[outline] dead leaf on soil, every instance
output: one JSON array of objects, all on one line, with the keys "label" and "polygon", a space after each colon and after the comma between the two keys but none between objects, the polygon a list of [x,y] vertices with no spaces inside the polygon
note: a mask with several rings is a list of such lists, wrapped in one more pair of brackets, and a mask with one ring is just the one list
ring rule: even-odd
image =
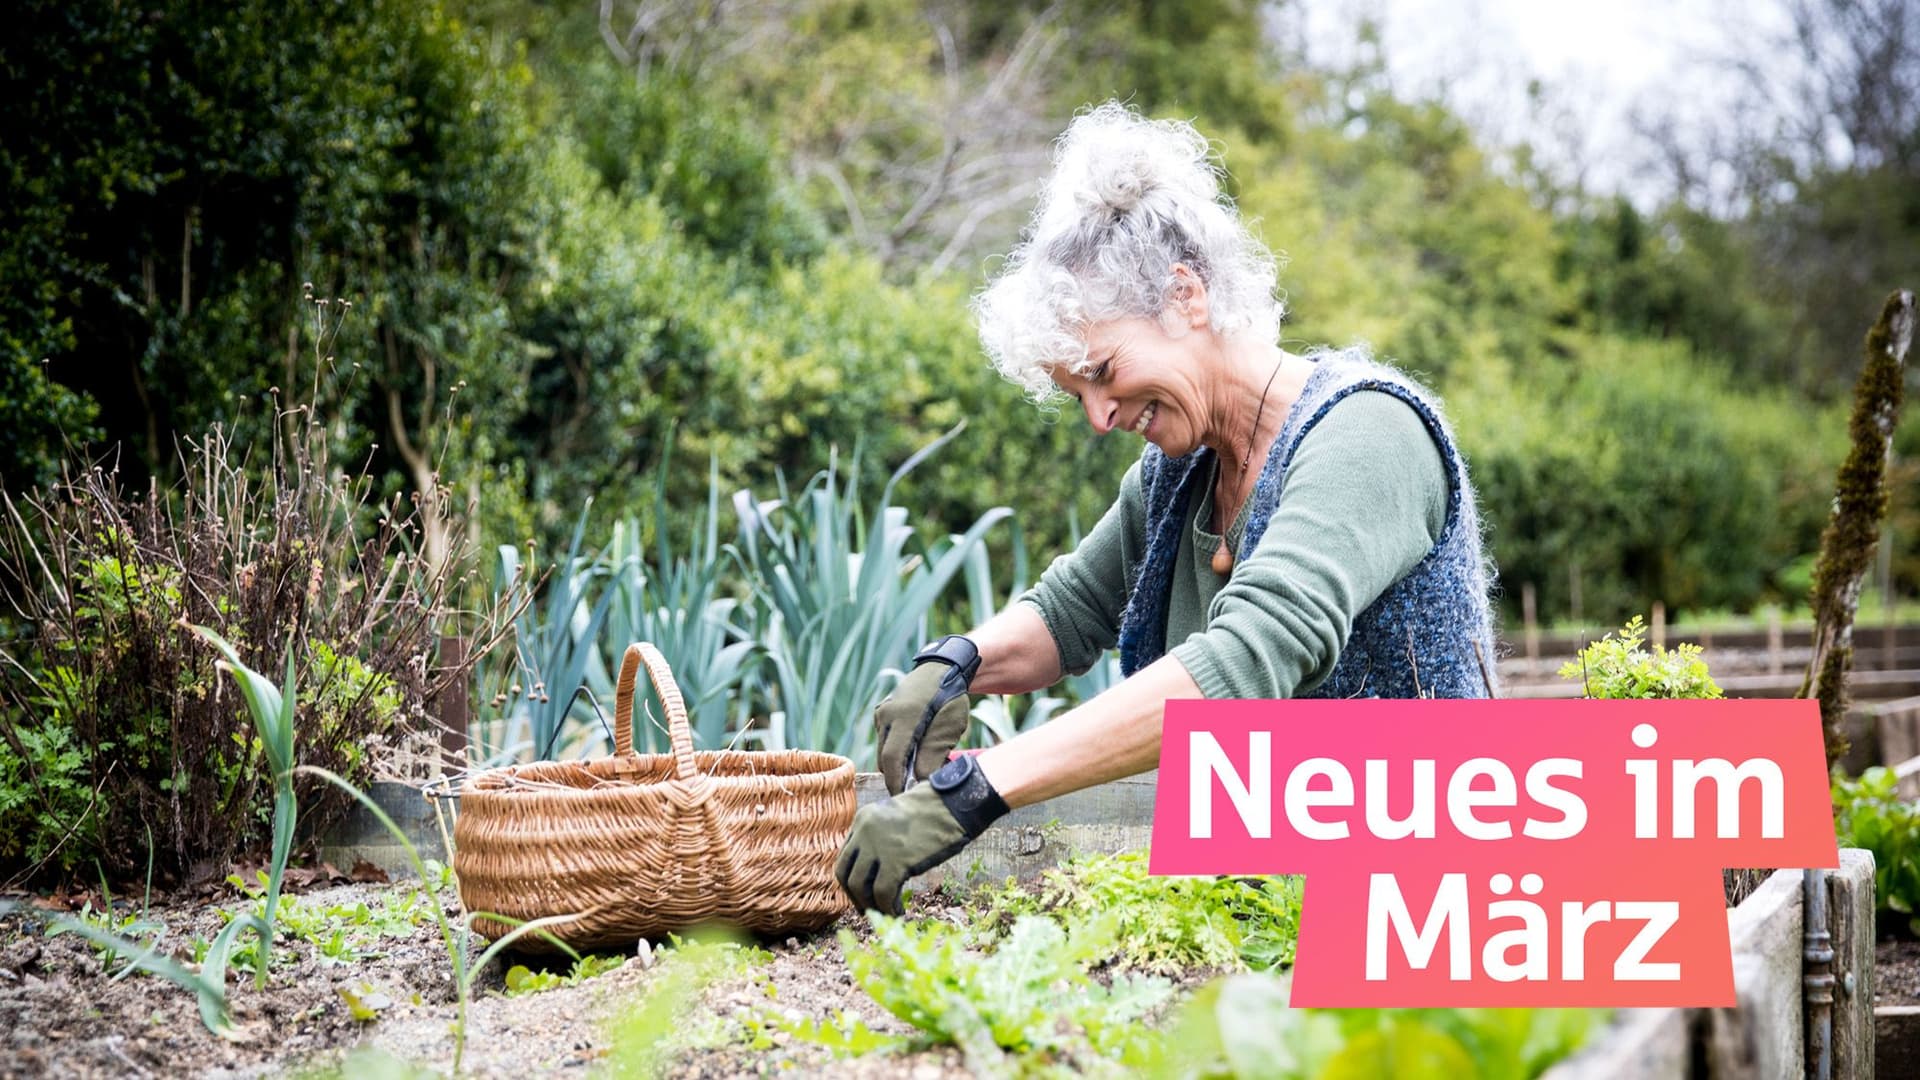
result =
[{"label": "dead leaf on soil", "polygon": [[348,876],[350,881],[356,883],[390,883],[390,878],[385,870],[363,859],[358,859],[355,863]]}]

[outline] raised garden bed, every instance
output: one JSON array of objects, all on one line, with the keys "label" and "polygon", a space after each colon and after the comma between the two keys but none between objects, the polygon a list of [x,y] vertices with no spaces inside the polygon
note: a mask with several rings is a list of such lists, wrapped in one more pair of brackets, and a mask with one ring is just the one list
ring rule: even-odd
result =
[{"label": "raised garden bed", "polygon": [[[781,1072],[921,1078],[1033,1067],[1098,1075],[1125,1075],[1161,1053],[1221,1053],[1225,1044],[1273,1037],[1286,1023],[1227,1024],[1223,1006],[1181,1002],[1224,971],[1290,964],[1298,914],[1298,887],[1282,879],[1154,879],[1137,854],[1084,862],[1037,885],[970,890],[955,875],[942,887],[921,889],[911,923],[842,919],[838,933],[745,944],[672,946],[543,969],[510,956],[478,978],[466,1024],[466,1072],[511,1077],[583,1065],[628,1074],[663,1066],[667,1075],[718,1076]],[[41,911],[18,909],[0,919],[0,1017],[8,1021],[5,1048],[30,1070],[79,1075],[195,1072],[255,1075],[297,1064],[332,1067],[347,1053],[383,1052],[444,1070],[453,1059],[458,996],[434,924],[420,915],[427,887],[452,904],[450,882],[338,883],[322,879],[281,906],[279,959],[264,990],[239,976],[228,983],[238,1037],[226,1043],[204,1030],[189,994],[149,976],[114,979],[115,962],[73,934],[40,937]],[[1029,872],[1061,854],[1065,837],[1102,837],[1119,847],[1148,821],[1138,782],[1058,801],[1042,821],[1013,816],[954,866],[982,877],[1020,861]],[[253,900],[193,895],[157,903],[145,917],[163,928],[155,945],[190,961],[225,920]],[[1247,976],[1217,1001],[1261,1000],[1270,1020],[1284,1004],[1283,976]],[[1562,1047],[1601,1018],[1540,1013]],[[1300,1024],[1335,1025],[1333,1018],[1302,1012]],[[372,1068],[364,1059],[341,1065],[351,1075]],[[132,921],[124,903],[111,922]]]},{"label": "raised garden bed", "polygon": [[[350,882],[322,874],[282,908],[279,959],[264,990],[256,990],[244,964],[229,981],[238,1038],[221,1041],[201,1026],[192,995],[158,979],[137,974],[117,979],[101,950],[74,935],[40,936],[48,901],[14,905],[0,919],[0,1041],[13,1071],[65,1075],[263,1075],[300,1063],[329,1068],[349,1053],[380,1052],[445,1071],[452,1059],[458,1007],[449,961],[418,881]],[[927,1078],[968,1074],[968,1052],[937,1044],[879,1004],[863,983],[862,961],[831,934],[684,950],[650,947],[584,964],[508,956],[476,978],[466,1030],[465,1073],[516,1078],[562,1069],[630,1071],[661,1065],[669,1076],[718,1076],[779,1073]],[[1622,1075],[1680,1077],[1701,1057],[1765,1069],[1799,1060],[1797,874],[1782,872],[1733,913],[1732,922],[1742,1006],[1731,1011],[1639,1010],[1624,1012],[1549,1075],[1555,1080]],[[880,946],[864,920],[840,921],[857,953],[939,960],[941,941],[1001,942],[1017,915],[1040,909],[1043,890],[972,892],[959,880],[1032,876],[1075,846],[1129,848],[1144,846],[1150,781],[1092,791],[1007,820],[952,865],[958,872],[940,888],[924,888],[914,908],[922,928]],[[1287,959],[1290,941],[1244,935],[1157,966],[1162,979],[1125,1027],[1166,1031],[1178,1025],[1180,998],[1232,967]],[[249,900],[230,890],[156,901],[147,917],[164,927],[159,947],[185,961]],[[1043,980],[1039,998],[1100,1003],[1132,992],[1140,975],[1124,957],[1088,967],[1070,992]],[[1099,912],[1126,908],[1127,882],[1078,887],[1085,908],[1058,921],[1071,936]],[[1082,1033],[1043,1059],[1071,1071],[1125,1073],[1114,1057],[1091,1053]],[[1174,921],[1202,904],[1157,898],[1140,907]],[[415,819],[427,841],[440,831],[429,810]],[[335,842],[332,854],[375,853],[372,847]],[[381,797],[424,802],[417,791],[396,787]],[[1131,963],[1160,955],[1130,939]],[[1266,979],[1235,992],[1284,993]],[[889,1045],[891,1052],[848,1057],[845,1051]],[[139,917],[122,899],[114,922]],[[433,884],[451,906],[454,893],[444,879]],[[357,1058],[344,1065],[350,1075],[371,1067]]]}]

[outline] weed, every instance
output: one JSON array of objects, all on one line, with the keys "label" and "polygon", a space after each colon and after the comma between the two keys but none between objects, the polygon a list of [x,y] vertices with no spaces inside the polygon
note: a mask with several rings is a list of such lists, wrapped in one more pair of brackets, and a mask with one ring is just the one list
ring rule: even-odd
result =
[{"label": "weed", "polygon": [[618,969],[627,961],[625,955],[586,955],[577,959],[567,974],[548,971],[534,971],[523,965],[514,965],[505,974],[505,997],[515,997],[562,987],[576,986],[587,980]]},{"label": "weed", "polygon": [[[104,908],[96,910],[89,901],[74,917],[75,921],[98,932],[98,936],[89,936],[91,947],[105,965],[110,966],[124,959],[130,962],[135,956],[156,950],[164,925],[139,913],[130,912],[123,916],[115,912],[110,899]],[[58,925],[46,935],[50,937],[75,929],[64,925]],[[122,977],[136,968],[130,963],[115,978]]]},{"label": "weed", "polygon": [[1298,932],[1301,894],[1297,878],[1149,876],[1144,851],[1111,855],[1085,855],[1047,872],[1032,890],[1013,882],[987,894],[987,909],[976,925],[983,938],[992,939],[1022,917],[1045,914],[1069,926],[1108,916],[1116,922],[1111,953],[1098,959],[1136,970],[1165,973],[1197,968],[1233,970],[1274,968],[1291,964]]},{"label": "weed", "polygon": [[1182,1008],[1170,1035],[1155,1050],[1150,1071],[1162,1077],[1203,1076],[1269,1080],[1308,1080],[1312,1078],[1391,1076],[1405,1080],[1451,1080],[1460,1076],[1487,1080],[1530,1080],[1576,1049],[1609,1014],[1595,1009],[1294,1009],[1289,1006],[1285,984],[1271,976],[1250,974],[1227,977],[1203,988]]},{"label": "weed", "polygon": [[609,1075],[626,1078],[649,1078],[659,1075],[675,1054],[688,1046],[723,1041],[720,1032],[687,1023],[703,990],[715,982],[739,976],[771,961],[767,951],[726,938],[685,941],[670,936],[670,947],[663,951],[642,998],[613,1021],[614,1035],[606,1063]]},{"label": "weed", "polygon": [[960,1047],[976,1074],[1002,1073],[1011,1065],[1067,1063],[1092,1069],[1141,1062],[1151,1050],[1151,1033],[1139,1021],[1169,998],[1172,986],[1160,977],[1118,975],[1106,986],[1089,977],[1088,967],[1113,951],[1115,919],[1099,918],[1067,928],[1049,918],[1030,916],[1017,919],[993,953],[968,950],[965,931],[942,923],[915,923],[872,914],[873,942],[863,945],[846,930],[840,936],[854,979],[885,1009],[920,1030],[920,1044],[950,1043]]}]

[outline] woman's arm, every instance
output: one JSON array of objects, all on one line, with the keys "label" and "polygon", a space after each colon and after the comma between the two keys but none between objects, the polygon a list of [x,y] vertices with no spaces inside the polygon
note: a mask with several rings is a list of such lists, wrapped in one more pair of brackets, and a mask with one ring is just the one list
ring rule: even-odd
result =
[{"label": "woman's arm", "polygon": [[968,634],[980,652],[980,665],[970,687],[972,693],[999,694],[1027,693],[1050,686],[1062,676],[1062,665],[1058,647],[1037,607],[1017,602]]},{"label": "woman's arm", "polygon": [[1050,722],[980,753],[979,766],[1010,808],[1018,808],[1090,786],[1143,772],[1158,765],[1164,710],[1167,700],[1201,698],[1200,689],[1180,661],[1168,655],[1145,667],[1120,684]]}]

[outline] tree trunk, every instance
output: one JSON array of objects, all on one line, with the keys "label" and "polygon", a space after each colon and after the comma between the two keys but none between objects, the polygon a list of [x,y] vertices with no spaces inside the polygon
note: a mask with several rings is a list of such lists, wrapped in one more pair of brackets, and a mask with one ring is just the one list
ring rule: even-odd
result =
[{"label": "tree trunk", "polygon": [[1872,566],[1873,551],[1888,507],[1887,464],[1902,402],[1905,359],[1911,342],[1914,319],[1914,293],[1903,289],[1891,295],[1865,341],[1865,363],[1857,386],[1849,427],[1852,445],[1838,475],[1832,514],[1823,536],[1814,574],[1812,600],[1815,623],[1813,654],[1799,696],[1819,700],[1829,765],[1848,748],[1843,722],[1848,705],[1846,681],[1851,666],[1853,629],[1861,587]]}]

